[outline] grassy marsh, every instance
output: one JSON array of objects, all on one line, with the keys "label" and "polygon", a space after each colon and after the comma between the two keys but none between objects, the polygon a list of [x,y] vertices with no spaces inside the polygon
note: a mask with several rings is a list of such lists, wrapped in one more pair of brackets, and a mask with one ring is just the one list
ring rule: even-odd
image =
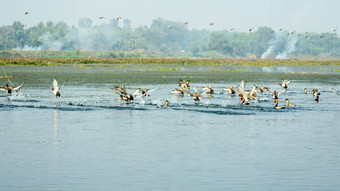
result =
[{"label": "grassy marsh", "polygon": [[282,60],[271,60],[255,59],[251,60],[245,59],[191,59],[169,58],[24,58],[14,57],[16,58],[0,57],[0,65],[23,65],[46,66],[54,66],[66,64],[96,65],[150,65],[148,64],[157,65],[179,65],[183,66],[192,65],[220,66],[226,65],[235,66],[298,66],[305,65],[303,66],[324,65],[340,65],[340,60],[288,60],[290,59]]}]

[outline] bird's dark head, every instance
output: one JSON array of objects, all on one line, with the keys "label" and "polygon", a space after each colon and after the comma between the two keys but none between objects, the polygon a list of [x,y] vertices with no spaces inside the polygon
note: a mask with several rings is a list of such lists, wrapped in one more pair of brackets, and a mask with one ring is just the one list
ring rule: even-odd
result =
[{"label": "bird's dark head", "polygon": [[7,88],[9,86],[7,82],[6,85]]}]

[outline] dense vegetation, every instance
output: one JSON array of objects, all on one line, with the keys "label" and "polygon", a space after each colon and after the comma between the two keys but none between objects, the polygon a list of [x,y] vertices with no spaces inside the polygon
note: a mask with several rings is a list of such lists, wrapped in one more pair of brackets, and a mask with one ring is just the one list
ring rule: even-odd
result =
[{"label": "dense vegetation", "polygon": [[[205,58],[295,58],[322,57],[340,57],[340,40],[335,33],[322,33],[324,34],[309,33],[297,34],[292,31],[278,30],[274,30],[268,27],[261,27],[250,32],[240,32],[227,30],[223,31],[216,31],[189,29],[187,24],[183,22],[175,22],[162,19],[155,19],[150,26],[141,26],[137,28],[132,28],[130,20],[118,20],[114,19],[101,25],[93,25],[93,21],[87,18],[83,18],[79,22],[77,26],[68,26],[65,22],[52,23],[54,22],[43,23],[27,28],[24,24],[17,21],[11,25],[0,27],[0,57],[18,57],[22,56],[43,57],[92,57],[115,58],[130,57],[137,58],[150,57]],[[28,51],[39,51],[37,52],[24,53],[21,51],[13,51],[14,49]],[[60,50],[63,53],[54,53]]]},{"label": "dense vegetation", "polygon": [[26,58],[18,58],[20,57],[12,58],[0,57],[0,65],[29,65],[50,66],[54,66],[63,64],[86,65],[108,65],[106,64],[115,65],[177,65],[181,65],[185,66],[190,65],[205,65],[216,66],[227,65],[232,66],[232,65],[255,66],[262,66],[285,65],[294,65],[298,66],[303,65],[340,65],[340,60],[298,60],[282,59],[278,60],[274,59],[197,59],[175,58],[112,58]]}]

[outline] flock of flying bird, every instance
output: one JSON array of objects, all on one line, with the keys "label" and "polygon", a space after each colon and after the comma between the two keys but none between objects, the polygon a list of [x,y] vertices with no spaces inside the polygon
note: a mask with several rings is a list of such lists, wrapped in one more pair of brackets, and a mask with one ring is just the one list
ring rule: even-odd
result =
[{"label": "flock of flying bird", "polygon": [[[238,95],[240,98],[240,104],[245,105],[249,105],[251,102],[251,100],[255,100],[268,101],[268,97],[259,98],[258,94],[264,94],[267,92],[271,92],[274,100],[275,105],[274,108],[279,109],[284,109],[285,107],[278,105],[279,95],[282,93],[287,91],[288,85],[292,80],[284,80],[283,79],[281,83],[277,83],[284,89],[280,91],[270,91],[270,87],[260,87],[254,84],[252,89],[247,90],[245,89],[246,83],[243,79],[237,87]],[[196,89],[193,94],[190,90],[191,88],[189,80],[180,80],[179,87],[181,88],[176,88],[171,91],[171,94],[175,95],[176,97],[181,98],[186,94],[190,96],[195,102],[199,102],[202,98],[204,96],[208,98],[213,98],[214,90],[211,86],[205,86],[201,87],[202,92],[199,93]],[[111,88],[111,91],[118,94],[119,99],[128,103],[132,101],[137,97],[141,97],[144,98],[150,95],[148,94],[158,88],[150,89],[144,89],[138,88],[132,93],[128,93],[125,86],[118,85]],[[0,87],[0,90],[6,91],[8,96],[12,95],[14,92],[18,92],[25,84],[27,82],[26,78],[20,86],[16,86],[10,81],[10,77],[5,74],[7,76],[2,76],[2,78],[7,78],[11,86],[7,82],[5,87]],[[60,91],[69,80],[68,78],[60,88],[56,79],[53,79],[52,86],[52,90],[57,99],[61,97]],[[306,94],[312,94],[315,101],[319,102],[320,97],[320,93],[314,88],[311,93],[305,87],[304,92]],[[236,90],[232,87],[224,87],[223,90],[231,96],[236,96]],[[290,103],[288,98],[286,100],[286,107],[294,107],[296,105]],[[167,107],[170,105],[169,100],[166,100],[163,107]],[[331,91],[340,96],[340,93],[335,90],[331,87]]]},{"label": "flock of flying bird", "polygon": [[[307,39],[308,37],[309,39],[308,33],[302,34],[303,33],[298,33],[298,36],[302,36]],[[288,31],[287,34],[287,36],[295,34],[295,31]],[[209,25],[211,26],[216,24],[213,21],[209,21]],[[331,30],[334,34],[337,31],[337,27],[336,27]],[[121,17],[114,18],[117,20],[117,22],[122,20],[122,17]],[[252,32],[254,28],[252,27],[251,27],[247,29],[249,30],[247,31]],[[170,29],[175,29],[175,27],[170,25],[167,27]],[[230,28],[229,31],[236,31],[236,29],[234,28]],[[188,25],[190,23],[186,21],[182,24]],[[104,16],[100,16],[99,19],[105,19],[105,17]],[[284,28],[280,28],[277,30],[282,31],[284,30]],[[23,14],[27,15],[30,13],[27,11]],[[318,36],[321,38],[322,38],[326,37],[323,35]],[[26,27],[28,25],[23,24],[22,27]],[[273,31],[272,29],[271,33],[275,33],[274,29]],[[334,39],[334,37],[331,37],[331,39]]]},{"label": "flock of flying bird", "polygon": [[[181,98],[186,94],[190,96],[195,102],[199,102],[202,98],[204,96],[208,98],[213,98],[213,94],[215,93],[214,89],[210,86],[205,86],[201,87],[202,92],[199,93],[196,89],[193,94],[190,90],[191,88],[189,80],[180,80],[179,87],[181,88],[176,88],[171,91],[171,94],[175,95],[180,98]],[[251,100],[258,100],[264,98],[259,98],[258,94],[265,94],[266,92],[270,92],[270,88],[265,86],[261,87],[254,85],[251,90],[246,90],[245,87],[246,83],[243,79],[240,84],[241,85],[237,85],[238,96],[240,96],[240,104],[245,105],[249,105],[251,102]],[[157,89],[158,88],[150,89],[144,89],[138,88],[134,93],[128,93],[125,86],[118,85],[111,89],[114,93],[118,94],[120,99],[127,102],[133,101],[137,97],[145,97],[149,95],[149,93]],[[275,104],[274,108],[279,109],[284,109],[284,106],[279,106],[278,103],[279,95],[284,92],[286,92],[288,88],[288,84],[289,84],[291,80],[282,80],[282,82],[278,84],[284,89],[280,91],[273,91],[272,95]],[[313,88],[312,92],[308,92],[306,87],[303,93],[308,94],[313,94],[313,97],[316,102],[319,102],[320,94],[317,89]],[[236,91],[232,86],[230,87],[224,87],[223,90],[231,96],[236,96]],[[290,103],[289,99],[285,99],[286,103],[285,107],[293,107],[296,105]],[[170,104],[169,100],[166,100],[162,107],[168,107]],[[338,95],[340,95],[337,91],[332,88],[331,91]],[[269,99],[265,97],[262,101],[266,101]]]}]

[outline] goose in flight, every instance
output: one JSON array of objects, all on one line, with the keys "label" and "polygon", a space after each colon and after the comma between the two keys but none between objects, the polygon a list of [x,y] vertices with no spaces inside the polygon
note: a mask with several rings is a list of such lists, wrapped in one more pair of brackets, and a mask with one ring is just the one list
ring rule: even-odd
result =
[{"label": "goose in flight", "polygon": [[63,86],[69,81],[69,77],[59,89],[58,84],[58,83],[56,79],[54,77],[52,90],[54,94],[56,97],[56,98],[60,98],[61,96],[60,91]]},{"label": "goose in flight", "polygon": [[30,13],[27,11],[23,13],[26,15]]}]

